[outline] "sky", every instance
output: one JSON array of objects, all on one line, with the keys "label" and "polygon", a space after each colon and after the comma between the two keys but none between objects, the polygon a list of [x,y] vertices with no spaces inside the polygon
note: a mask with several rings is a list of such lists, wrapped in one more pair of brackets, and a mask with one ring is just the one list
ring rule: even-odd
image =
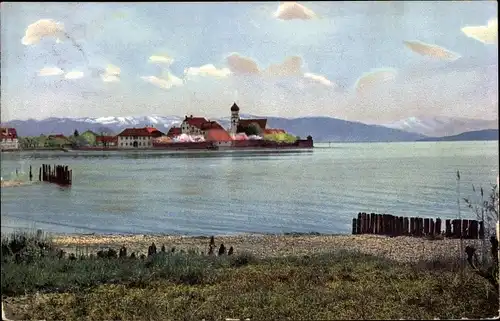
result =
[{"label": "sky", "polygon": [[488,119],[498,119],[498,82],[497,1],[375,1],[371,2],[306,2],[108,3],[1,3],[1,120],[56,117],[84,117],[170,115],[228,116],[233,101],[237,101],[243,114],[284,117],[325,116],[368,123],[383,124],[411,117],[433,117],[437,116]]}]

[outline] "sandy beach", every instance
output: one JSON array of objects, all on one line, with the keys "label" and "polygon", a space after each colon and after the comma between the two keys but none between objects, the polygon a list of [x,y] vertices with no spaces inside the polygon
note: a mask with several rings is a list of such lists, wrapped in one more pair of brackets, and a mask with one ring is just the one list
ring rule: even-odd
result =
[{"label": "sandy beach", "polygon": [[[215,241],[217,248],[222,242],[228,249],[231,245],[236,253],[248,252],[258,257],[266,257],[296,255],[305,255],[322,252],[329,252],[337,250],[352,250],[385,257],[402,262],[415,262],[421,260],[430,260],[440,258],[458,258],[460,250],[459,240],[454,239],[434,240],[429,240],[421,238],[405,237],[389,237],[374,235],[270,235],[245,234],[233,236],[215,236]],[[153,241],[159,251],[163,244],[168,249],[175,247],[177,251],[195,249],[200,252],[207,253],[209,241],[209,237],[167,236],[143,235],[53,235],[56,244],[69,252],[75,252],[78,247],[79,252],[95,253],[100,249],[111,247],[117,249],[123,245],[127,247],[128,253],[147,254],[147,248]],[[478,249],[480,245],[479,240],[464,240],[464,245],[475,245]]]}]

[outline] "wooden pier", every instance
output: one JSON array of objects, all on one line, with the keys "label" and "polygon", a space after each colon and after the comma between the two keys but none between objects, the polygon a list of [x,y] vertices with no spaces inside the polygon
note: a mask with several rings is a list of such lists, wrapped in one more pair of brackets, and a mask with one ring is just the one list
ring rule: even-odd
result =
[{"label": "wooden pier", "polygon": [[39,181],[54,183],[59,185],[68,186],[72,185],[72,170],[69,169],[68,166],[60,165],[53,165],[43,164],[39,170]]},{"label": "wooden pier", "polygon": [[352,220],[352,234],[371,234],[393,236],[411,236],[418,237],[431,236],[429,237],[443,236],[449,238],[478,239],[484,236],[484,223],[476,220],[461,219],[447,219],[443,221],[439,218],[404,217],[387,214],[363,213],[358,213],[358,216]]}]

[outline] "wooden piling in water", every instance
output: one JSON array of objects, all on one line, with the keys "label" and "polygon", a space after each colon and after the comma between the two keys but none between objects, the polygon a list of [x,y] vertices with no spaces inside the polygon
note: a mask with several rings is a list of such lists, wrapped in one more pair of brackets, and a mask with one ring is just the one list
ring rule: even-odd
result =
[{"label": "wooden piling in water", "polygon": [[354,235],[358,234],[357,231],[357,220],[358,219],[354,218],[352,220],[352,234]]},{"label": "wooden piling in water", "polygon": [[434,234],[436,235],[440,235],[442,234],[441,225],[441,219],[439,218],[437,218],[435,224],[435,229]]},{"label": "wooden piling in water", "polygon": [[429,234],[427,235],[434,236],[435,234],[435,224],[433,219],[431,217],[429,224]]},{"label": "wooden piling in water", "polygon": [[361,213],[358,213],[357,222],[357,232],[358,234],[362,234],[361,223]]},{"label": "wooden piling in water", "polygon": [[445,222],[445,236],[447,237],[451,237],[452,235],[452,229],[451,220],[449,219],[448,218]]},{"label": "wooden piling in water", "polygon": [[409,235],[409,219],[406,217],[404,217],[403,220],[403,232],[404,234],[402,235]]},{"label": "wooden piling in water", "polygon": [[424,225],[423,234],[427,236],[428,235],[430,234],[430,222],[429,218],[425,218],[424,221]]}]

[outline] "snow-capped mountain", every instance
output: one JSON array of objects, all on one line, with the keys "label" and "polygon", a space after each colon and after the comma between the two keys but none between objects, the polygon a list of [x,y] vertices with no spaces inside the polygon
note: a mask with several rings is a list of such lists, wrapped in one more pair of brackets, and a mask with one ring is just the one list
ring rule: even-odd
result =
[{"label": "snow-capped mountain", "polygon": [[[397,129],[389,128],[378,125],[370,125],[327,117],[310,117],[294,118],[266,117],[268,121],[268,128],[281,128],[292,134],[302,137],[312,136],[316,142],[324,141],[341,142],[380,142],[403,141],[415,141],[426,137],[425,136]],[[3,123],[2,126],[15,127],[20,137],[54,134],[71,135],[76,129],[81,133],[87,130],[91,130],[97,133],[110,133],[119,134],[124,128],[136,127],[153,126],[166,133],[172,125],[179,125],[184,117],[151,115],[147,116],[103,117],[59,118],[49,118],[41,120],[30,119],[26,120],[14,120]],[[216,119],[210,119],[218,121],[225,128],[229,128],[230,117],[223,117]],[[241,118],[256,118],[260,116],[241,114]]]},{"label": "snow-capped mountain", "polygon": [[389,128],[400,129],[409,132],[413,132],[427,136],[436,137],[457,135],[464,132],[488,129],[498,129],[498,120],[485,120],[461,118],[441,117],[410,117],[398,121],[382,125]]}]

